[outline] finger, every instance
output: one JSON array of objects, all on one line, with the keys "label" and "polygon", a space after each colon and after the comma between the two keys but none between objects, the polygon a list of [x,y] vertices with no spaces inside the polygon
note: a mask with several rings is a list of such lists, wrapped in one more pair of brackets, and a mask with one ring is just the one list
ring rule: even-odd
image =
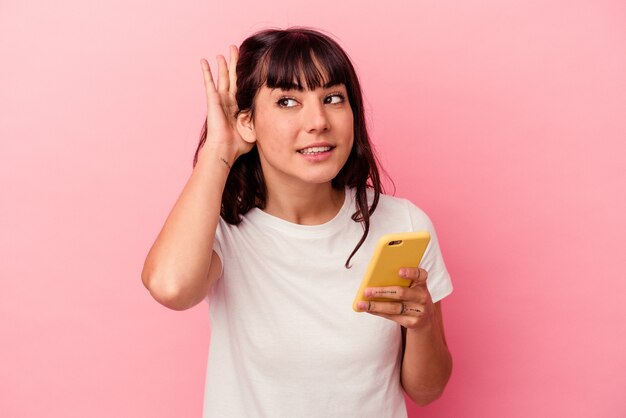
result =
[{"label": "finger", "polygon": [[361,301],[358,305],[359,309],[369,313],[378,313],[392,315],[397,315],[420,316],[425,310],[425,306],[417,303],[397,302]]},{"label": "finger", "polygon": [[363,293],[365,298],[385,298],[397,300],[408,300],[412,298],[414,292],[406,287],[400,286],[390,286],[386,287],[376,287],[366,288]]},{"label": "finger", "polygon": [[218,54],[217,58],[218,64],[218,78],[217,89],[221,96],[228,93],[229,85],[229,81],[228,68],[224,56]]},{"label": "finger", "polygon": [[416,328],[419,324],[422,319],[414,316],[396,315],[392,315],[381,313],[372,312],[368,312],[369,314],[377,316],[391,320],[409,329]]},{"label": "finger", "polygon": [[236,82],[237,78],[236,73],[236,68],[239,56],[238,53],[238,48],[234,45],[230,45],[229,68],[229,72],[230,92],[234,97],[236,90]]},{"label": "finger", "polygon": [[202,67],[202,74],[204,78],[204,88],[206,93],[207,105],[210,109],[211,105],[211,102],[214,101],[217,95],[217,90],[215,90],[215,84],[213,80],[213,74],[211,74],[211,68],[209,65],[208,61],[203,58],[200,60],[200,64]]},{"label": "finger", "polygon": [[371,313],[381,313],[395,315],[399,315],[403,313],[404,307],[404,303],[393,302],[367,301],[359,302],[359,307],[365,311]]},{"label": "finger", "polygon": [[406,278],[412,280],[415,284],[420,285],[425,285],[428,277],[428,272],[424,269],[418,268],[401,268],[398,273],[400,277]]},{"label": "finger", "polygon": [[209,64],[208,63],[205,59],[201,59],[201,64],[203,72],[203,76],[204,80],[205,88],[207,92],[207,97],[211,93],[216,91],[212,75]]}]

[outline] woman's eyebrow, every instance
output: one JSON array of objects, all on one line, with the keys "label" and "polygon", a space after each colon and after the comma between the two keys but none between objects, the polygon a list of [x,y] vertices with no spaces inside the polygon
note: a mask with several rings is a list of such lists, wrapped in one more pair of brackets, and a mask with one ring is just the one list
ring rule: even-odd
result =
[{"label": "woman's eyebrow", "polygon": [[329,88],[334,87],[340,85],[344,84],[343,83],[338,81],[330,81],[322,86],[324,87],[322,88]]},{"label": "woman's eyebrow", "polygon": [[305,90],[303,86],[293,83],[292,84],[280,85],[273,88],[272,87],[272,91],[276,90],[289,91],[297,90],[297,91],[301,92]]},{"label": "woman's eyebrow", "polygon": [[[278,86],[271,89],[271,92],[278,90],[285,92],[294,91],[302,92],[306,90],[304,86],[294,83],[286,85]],[[320,87],[324,89],[327,89],[341,85],[345,84],[338,81],[329,81]]]},{"label": "woman's eyebrow", "polygon": [[288,93],[295,90],[301,92],[305,90],[303,88],[299,88],[296,86],[286,87],[282,87],[278,86],[270,89],[270,94],[272,94],[276,92],[283,93]]}]

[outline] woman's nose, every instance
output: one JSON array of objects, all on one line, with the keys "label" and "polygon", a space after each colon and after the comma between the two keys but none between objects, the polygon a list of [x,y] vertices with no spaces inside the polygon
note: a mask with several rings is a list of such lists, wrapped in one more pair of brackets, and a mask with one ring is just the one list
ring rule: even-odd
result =
[{"label": "woman's nose", "polygon": [[304,122],[306,131],[311,133],[314,132],[321,132],[329,130],[329,122],[323,104],[319,103],[320,104],[310,104],[305,112],[305,118]]}]

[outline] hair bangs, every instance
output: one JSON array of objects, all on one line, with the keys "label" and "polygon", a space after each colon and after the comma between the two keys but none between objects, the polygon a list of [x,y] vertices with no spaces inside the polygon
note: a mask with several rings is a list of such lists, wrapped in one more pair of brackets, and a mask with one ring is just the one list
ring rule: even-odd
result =
[{"label": "hair bangs", "polygon": [[274,45],[267,53],[265,60],[265,83],[269,88],[294,89],[302,91],[306,89],[311,90],[321,87],[328,87],[340,84],[346,84],[349,79],[349,64],[346,57],[331,44],[325,44],[322,40],[309,37],[303,34],[291,34],[291,36],[286,36]]}]

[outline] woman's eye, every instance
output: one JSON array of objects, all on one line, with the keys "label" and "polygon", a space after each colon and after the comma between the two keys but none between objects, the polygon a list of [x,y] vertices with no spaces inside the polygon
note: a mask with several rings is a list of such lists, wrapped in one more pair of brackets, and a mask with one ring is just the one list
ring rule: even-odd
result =
[{"label": "woman's eye", "polygon": [[297,105],[297,101],[295,99],[286,97],[285,97],[278,99],[277,104],[281,107],[293,107]]},{"label": "woman's eye", "polygon": [[326,97],[325,99],[325,103],[330,104],[335,104],[342,103],[344,100],[344,96],[341,94],[340,94],[336,93],[338,94],[333,94]]}]

